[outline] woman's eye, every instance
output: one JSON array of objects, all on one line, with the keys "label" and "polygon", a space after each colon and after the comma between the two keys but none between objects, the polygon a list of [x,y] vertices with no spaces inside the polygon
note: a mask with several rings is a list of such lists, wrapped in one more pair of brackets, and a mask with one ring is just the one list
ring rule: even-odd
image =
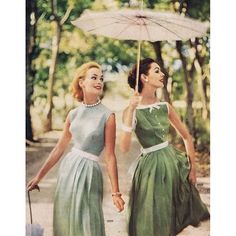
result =
[{"label": "woman's eye", "polygon": [[94,76],[92,76],[91,79],[96,80],[96,77]]},{"label": "woman's eye", "polygon": [[157,70],[154,72],[158,73],[161,71]]},{"label": "woman's eye", "polygon": [[100,81],[103,82],[105,80],[102,78],[100,78]]}]

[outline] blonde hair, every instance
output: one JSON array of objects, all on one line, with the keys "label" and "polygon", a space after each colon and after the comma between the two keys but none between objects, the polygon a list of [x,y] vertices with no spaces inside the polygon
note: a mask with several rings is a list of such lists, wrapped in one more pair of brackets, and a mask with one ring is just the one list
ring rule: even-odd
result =
[{"label": "blonde hair", "polygon": [[82,89],[79,84],[79,82],[81,79],[84,80],[86,75],[87,71],[92,68],[96,68],[101,69],[101,66],[97,63],[92,61],[92,62],[85,63],[80,66],[76,71],[74,78],[70,86],[70,90],[73,96],[74,97],[79,101],[83,101],[83,93]]}]

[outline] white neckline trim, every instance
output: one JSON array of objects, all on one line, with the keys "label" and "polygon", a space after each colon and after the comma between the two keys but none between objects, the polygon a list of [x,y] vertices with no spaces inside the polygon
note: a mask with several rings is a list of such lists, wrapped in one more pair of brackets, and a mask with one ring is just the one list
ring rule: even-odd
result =
[{"label": "white neckline trim", "polygon": [[167,104],[167,102],[156,102],[156,103],[145,105],[141,105],[137,106],[136,110],[137,109],[142,109],[149,108],[154,106],[159,105]]}]

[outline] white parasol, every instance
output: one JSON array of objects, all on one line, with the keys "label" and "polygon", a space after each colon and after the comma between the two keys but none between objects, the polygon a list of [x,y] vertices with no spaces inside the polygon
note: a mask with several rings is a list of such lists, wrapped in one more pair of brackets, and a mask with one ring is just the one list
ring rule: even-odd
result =
[{"label": "white parasol", "polygon": [[174,40],[186,40],[191,38],[204,36],[208,28],[208,24],[171,12],[163,12],[147,10],[143,10],[121,9],[122,10],[110,11],[102,11],[98,12],[90,11],[85,11],[79,18],[71,23],[86,32],[97,35],[101,35],[116,39],[127,40],[137,40],[138,42],[136,87],[135,89],[137,92],[138,85],[139,63],[140,59],[141,41],[145,40],[153,42],[167,40],[169,41]]}]

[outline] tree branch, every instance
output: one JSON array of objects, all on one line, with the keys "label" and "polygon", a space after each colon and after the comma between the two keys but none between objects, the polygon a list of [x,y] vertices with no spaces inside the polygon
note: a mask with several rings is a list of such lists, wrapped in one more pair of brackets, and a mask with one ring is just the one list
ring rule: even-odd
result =
[{"label": "tree branch", "polygon": [[70,14],[73,8],[74,7],[70,6],[67,8],[67,10],[65,14],[62,18],[60,22],[60,25],[63,25],[69,17]]}]

